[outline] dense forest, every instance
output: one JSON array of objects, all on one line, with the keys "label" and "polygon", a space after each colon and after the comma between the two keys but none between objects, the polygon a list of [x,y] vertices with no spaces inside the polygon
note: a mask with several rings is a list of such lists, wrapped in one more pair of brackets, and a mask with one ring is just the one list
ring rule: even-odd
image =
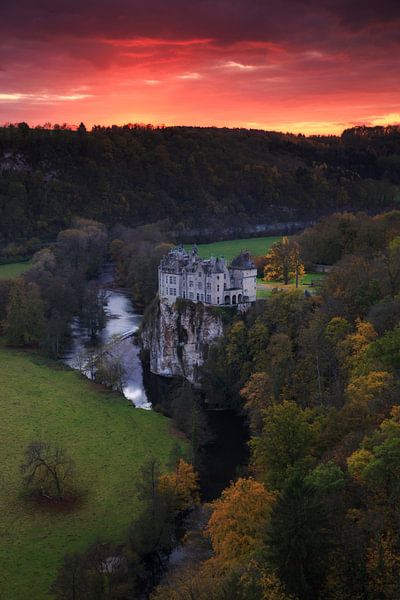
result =
[{"label": "dense forest", "polygon": [[[222,339],[211,348],[203,372],[202,393],[183,381],[176,381],[171,391],[169,414],[191,442],[190,465],[177,454],[170,458],[175,471],[163,476],[156,461],[150,461],[142,468],[138,493],[145,507],[126,534],[125,543],[117,548],[105,541],[74,556],[66,555],[51,589],[56,598],[123,598],[150,597],[154,600],[229,600],[393,600],[400,597],[399,490],[400,464],[400,211],[393,211],[377,215],[338,213],[324,219],[295,238],[305,265],[322,262],[332,266],[318,295],[312,296],[299,290],[273,292],[269,299],[257,302],[245,315],[230,313]],[[5,343],[12,346],[41,349],[56,357],[72,314],[80,314],[89,334],[95,334],[104,324],[101,297],[91,281],[107,251],[107,234],[104,225],[80,218],[58,235],[57,243],[36,253],[31,269],[20,280],[4,281],[0,289],[0,317]],[[164,577],[182,519],[200,502],[196,469],[201,468],[201,446],[209,442],[204,404],[241,413],[248,421],[250,458],[219,498],[206,508],[203,531],[187,534],[188,539],[198,536],[199,553],[184,567]],[[117,264],[118,278],[133,293],[144,284],[143,305],[148,305],[155,291],[155,266],[160,255],[169,247],[166,222],[130,228],[119,226],[112,228],[111,253]],[[142,272],[136,269],[138,255],[149,258]],[[115,567],[106,573],[104,566],[110,556],[117,557]]]},{"label": "dense forest", "polygon": [[400,127],[355,128],[345,131],[341,137],[308,137],[252,130],[178,127],[154,128],[150,126],[95,127],[89,132],[82,124],[76,132],[62,126],[30,128],[26,123],[0,128],[0,246],[34,238],[31,244],[52,239],[76,217],[96,219],[108,226],[122,223],[133,227],[169,218],[177,233],[186,229],[199,232],[206,227],[214,229],[223,235],[223,229],[230,226],[239,230],[247,225],[305,220],[309,221],[334,212],[346,210],[376,212],[396,207],[400,200]]}]

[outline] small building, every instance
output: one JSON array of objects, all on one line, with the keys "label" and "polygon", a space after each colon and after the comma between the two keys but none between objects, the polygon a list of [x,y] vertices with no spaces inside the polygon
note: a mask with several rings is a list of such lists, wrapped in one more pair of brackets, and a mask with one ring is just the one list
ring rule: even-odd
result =
[{"label": "small building", "polygon": [[256,301],[256,284],[257,270],[248,251],[243,251],[228,265],[223,257],[212,257],[206,260],[199,257],[196,245],[195,244],[189,254],[181,245],[172,249],[161,260],[158,272],[159,297],[173,303],[179,298],[188,299],[194,302],[200,302],[210,305],[237,305],[248,304]]}]

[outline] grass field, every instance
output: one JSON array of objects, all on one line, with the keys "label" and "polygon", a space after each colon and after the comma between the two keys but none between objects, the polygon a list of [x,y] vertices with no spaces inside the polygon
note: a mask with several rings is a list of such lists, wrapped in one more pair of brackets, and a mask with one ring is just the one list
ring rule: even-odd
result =
[{"label": "grass field", "polygon": [[[0,348],[0,487],[0,598],[7,600],[47,600],[49,587],[65,552],[81,551],[97,539],[121,541],[126,529],[137,513],[138,505],[135,495],[135,474],[147,456],[153,455],[166,464],[177,439],[170,431],[170,421],[159,414],[134,408],[130,403],[118,395],[107,392],[73,372],[56,365],[52,366],[33,356]],[[63,514],[36,506],[22,495],[20,467],[27,444],[36,440],[50,442],[64,448],[76,463],[76,486],[85,495],[81,506]]]},{"label": "grass field", "polygon": [[20,262],[0,265],[0,279],[4,279],[15,278],[19,276],[28,270],[31,264],[30,260],[24,262]]},{"label": "grass field", "polygon": [[[229,261],[239,254],[241,250],[247,250],[254,256],[258,256],[265,255],[273,243],[282,239],[282,236],[268,236],[270,237],[254,238],[238,239],[198,245],[199,255],[203,258],[209,258],[211,255],[216,256],[223,256]],[[187,245],[185,248],[190,251],[191,246]]]},{"label": "grass field", "polygon": [[[313,283],[314,285],[318,284],[322,284],[323,281],[326,276],[326,273],[322,273],[308,272],[301,278],[300,283],[302,285],[310,285]],[[265,281],[262,277],[257,277],[257,284],[269,284],[267,285],[275,284],[284,287],[283,282],[278,280],[271,280]],[[295,278],[291,278],[289,285],[295,284]]]}]

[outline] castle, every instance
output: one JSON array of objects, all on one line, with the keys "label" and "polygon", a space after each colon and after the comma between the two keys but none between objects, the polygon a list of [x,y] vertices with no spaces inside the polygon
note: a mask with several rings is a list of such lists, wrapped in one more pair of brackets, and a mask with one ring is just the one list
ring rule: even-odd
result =
[{"label": "castle", "polygon": [[160,298],[172,304],[179,298],[189,299],[195,302],[201,302],[207,305],[246,305],[256,300],[256,282],[257,270],[248,252],[242,252],[228,265],[223,257],[212,257],[206,261],[198,256],[197,248],[194,244],[189,254],[181,245],[170,250],[167,255],[162,258],[158,272],[159,294]]}]

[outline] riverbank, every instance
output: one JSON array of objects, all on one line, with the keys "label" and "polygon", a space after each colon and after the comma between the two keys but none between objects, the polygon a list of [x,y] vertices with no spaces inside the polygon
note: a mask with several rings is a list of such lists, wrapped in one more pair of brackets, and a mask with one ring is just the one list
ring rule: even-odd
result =
[{"label": "riverbank", "polygon": [[[165,467],[175,445],[185,446],[185,442],[172,433],[171,421],[158,413],[133,408],[131,403],[119,394],[112,393],[58,364],[27,353],[0,348],[0,460],[3,468],[0,491],[0,597],[10,600],[45,600],[52,597],[48,590],[65,553],[82,551],[97,539],[123,541],[125,532],[137,513],[139,505],[135,495],[135,474],[149,456],[157,457]],[[26,446],[36,440],[48,442],[64,448],[76,464],[75,483],[83,498],[75,510],[60,512],[37,507],[23,497],[20,469]]]}]

